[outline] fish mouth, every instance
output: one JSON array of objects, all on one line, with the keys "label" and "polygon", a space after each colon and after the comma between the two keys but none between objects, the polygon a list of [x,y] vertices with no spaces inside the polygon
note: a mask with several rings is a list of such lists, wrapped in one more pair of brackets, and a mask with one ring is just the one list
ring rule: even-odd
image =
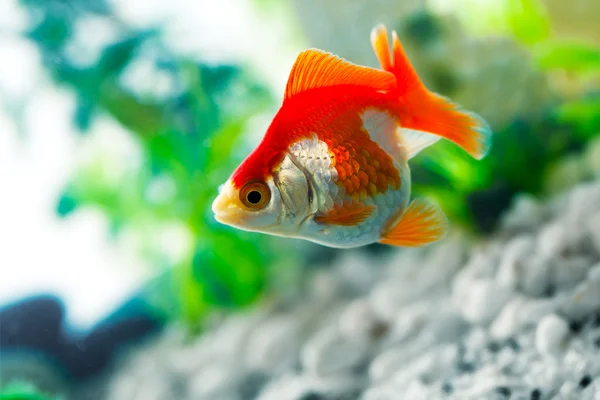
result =
[{"label": "fish mouth", "polygon": [[226,225],[236,225],[240,224],[240,213],[236,203],[236,199],[230,185],[225,185],[214,200],[211,207],[216,221]]}]

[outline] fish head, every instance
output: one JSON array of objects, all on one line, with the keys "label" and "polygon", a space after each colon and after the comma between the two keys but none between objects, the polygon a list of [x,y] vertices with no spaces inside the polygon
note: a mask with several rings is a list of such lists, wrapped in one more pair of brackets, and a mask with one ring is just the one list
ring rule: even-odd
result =
[{"label": "fish head", "polygon": [[213,212],[217,221],[223,224],[235,227],[239,229],[250,231],[264,231],[275,225],[277,225],[281,208],[281,201],[271,176],[264,179],[253,179],[246,182],[239,188],[235,185],[232,179],[227,180],[219,189],[219,193],[213,202],[212,207]]},{"label": "fish head", "polygon": [[314,211],[315,204],[311,201],[313,194],[304,170],[293,162],[286,156],[264,178],[230,179],[221,187],[218,195],[212,204],[212,209],[218,222],[248,231],[252,231],[282,236],[294,236],[299,231],[301,226]]}]

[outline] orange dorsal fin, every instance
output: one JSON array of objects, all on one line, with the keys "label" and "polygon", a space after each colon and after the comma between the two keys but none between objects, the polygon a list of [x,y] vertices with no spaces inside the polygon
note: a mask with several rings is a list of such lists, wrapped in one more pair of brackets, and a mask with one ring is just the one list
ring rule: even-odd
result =
[{"label": "orange dorsal fin", "polygon": [[384,25],[380,24],[375,27],[371,33],[371,42],[372,46],[381,66],[381,68],[394,74],[397,80],[397,88],[400,93],[404,93],[416,89],[424,87],[419,77],[407,56],[395,31],[392,31],[393,55],[390,51],[387,29]]},{"label": "orange dorsal fin", "polygon": [[[453,142],[461,147],[473,157],[479,159],[485,157],[491,147],[492,131],[483,119],[475,113],[466,110],[444,97],[436,94],[428,90],[421,80],[407,56],[395,31],[392,32],[392,49],[390,53],[387,29],[382,25],[378,25],[371,31],[371,41],[373,49],[383,69],[392,73],[396,78],[396,92],[402,100],[402,106],[398,108],[398,116],[402,127],[417,132],[423,132],[439,136]],[[435,141],[430,139],[429,144]],[[420,146],[426,143],[421,141]]]},{"label": "orange dorsal fin", "polygon": [[449,229],[448,221],[445,215],[440,208],[426,200],[420,199],[414,199],[399,220],[386,230],[379,243],[397,246],[414,247],[425,245],[442,239],[447,233]]},{"label": "orange dorsal fin", "polygon": [[391,58],[387,31],[386,27],[382,23],[373,29],[370,37],[372,46],[382,69],[387,71],[391,71],[393,66]]},{"label": "orange dorsal fin", "polygon": [[373,206],[368,206],[358,203],[345,203],[340,205],[337,205],[325,214],[316,216],[315,218],[315,222],[326,225],[330,225],[353,226],[365,221],[372,213],[375,207]]},{"label": "orange dorsal fin", "polygon": [[315,49],[310,49],[300,53],[289,75],[284,98],[289,98],[299,93],[315,88],[342,85],[368,86],[381,91],[387,91],[395,89],[396,79],[393,74],[382,70],[356,65],[330,53]]}]

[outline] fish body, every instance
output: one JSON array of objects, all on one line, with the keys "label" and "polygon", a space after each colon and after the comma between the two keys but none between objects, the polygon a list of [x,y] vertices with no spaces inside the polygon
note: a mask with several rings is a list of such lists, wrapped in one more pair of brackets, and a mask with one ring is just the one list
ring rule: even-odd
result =
[{"label": "fish body", "polygon": [[261,142],[233,173],[221,189],[212,206],[217,221],[245,230],[308,240],[330,247],[351,248],[378,242],[400,246],[419,246],[444,238],[448,228],[447,218],[438,207],[422,199],[410,200],[411,175],[408,163],[418,152],[442,138],[456,143],[477,159],[484,157],[491,144],[491,131],[480,117],[461,108],[447,99],[431,92],[423,85],[407,58],[397,37],[393,31],[393,47],[390,53],[386,28],[380,25],[371,34],[372,43],[382,69],[358,66],[329,53],[314,49],[304,51],[298,57],[290,73],[282,106],[274,118]]}]

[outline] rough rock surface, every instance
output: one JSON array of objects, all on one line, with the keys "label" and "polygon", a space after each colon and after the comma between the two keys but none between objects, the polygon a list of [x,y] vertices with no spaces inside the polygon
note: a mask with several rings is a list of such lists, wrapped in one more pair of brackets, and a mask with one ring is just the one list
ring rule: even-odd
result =
[{"label": "rough rock surface", "polygon": [[295,302],[265,306],[248,313],[227,318],[206,334],[187,345],[175,329],[126,359],[111,384],[110,399],[244,399],[277,400],[356,399],[373,400],[400,399],[600,399],[600,182],[577,185],[573,190],[544,204],[528,196],[519,197],[493,238],[473,246],[457,235],[429,248],[396,251],[378,262],[358,252],[348,252],[333,265],[314,270],[304,290]]}]

